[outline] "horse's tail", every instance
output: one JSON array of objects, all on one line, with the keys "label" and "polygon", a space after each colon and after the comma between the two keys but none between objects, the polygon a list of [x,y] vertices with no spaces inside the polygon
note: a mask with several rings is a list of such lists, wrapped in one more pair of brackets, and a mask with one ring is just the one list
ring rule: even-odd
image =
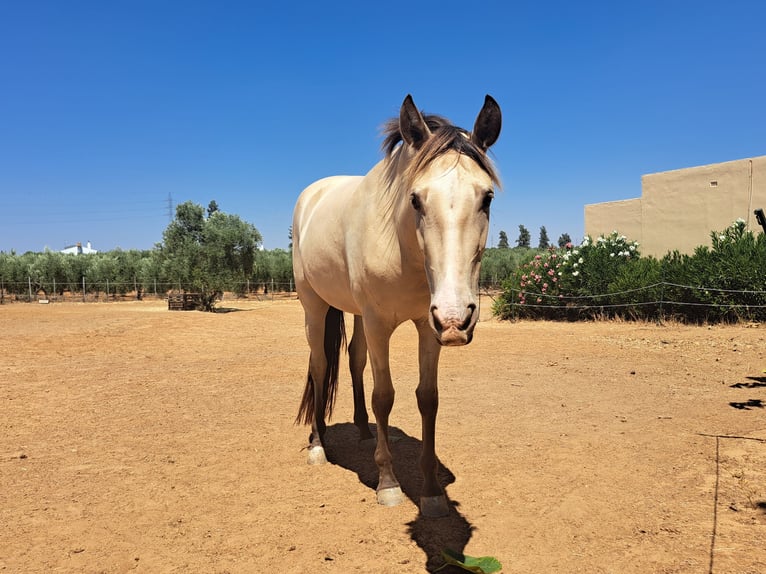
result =
[{"label": "horse's tail", "polygon": [[[335,400],[339,370],[341,347],[346,347],[346,338],[344,318],[343,312],[333,307],[329,307],[325,319],[324,351],[327,365],[323,383],[323,395],[325,402],[324,414],[326,419],[331,418]],[[315,383],[312,377],[310,365],[306,384],[296,419],[296,424],[312,424],[315,416]]]}]

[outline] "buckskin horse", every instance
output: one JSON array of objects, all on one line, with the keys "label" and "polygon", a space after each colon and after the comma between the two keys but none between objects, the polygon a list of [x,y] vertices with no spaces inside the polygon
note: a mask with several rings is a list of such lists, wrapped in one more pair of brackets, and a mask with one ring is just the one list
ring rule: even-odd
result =
[{"label": "buckskin horse", "polygon": [[413,322],[418,332],[419,382],[415,393],[422,420],[422,452],[420,464],[424,479],[419,508],[423,516],[445,516],[450,508],[436,476],[435,423],[438,406],[437,370],[441,347],[470,344],[478,317],[478,285],[481,261],[488,233],[490,206],[499,179],[486,150],[497,141],[501,127],[501,111],[496,101],[488,94],[471,132],[455,126],[441,116],[421,114],[408,94],[401,107],[399,116],[385,124],[384,158],[364,176],[334,176],[317,181],[303,191],[296,204],[293,222],[293,264],[297,292],[305,312],[305,328],[310,351],[308,375],[296,422],[312,425],[308,451],[309,464],[326,463],[323,443],[326,427],[325,419],[331,417],[338,377],[340,348],[345,344],[344,313],[354,314],[353,334],[348,350],[354,397],[354,420],[362,439],[373,438],[368,423],[362,377],[369,353],[373,377],[372,406],[378,427],[374,459],[379,469],[378,503],[391,506],[405,498],[393,470],[389,439],[389,416],[395,399],[389,363],[389,341],[394,330],[407,319]]}]

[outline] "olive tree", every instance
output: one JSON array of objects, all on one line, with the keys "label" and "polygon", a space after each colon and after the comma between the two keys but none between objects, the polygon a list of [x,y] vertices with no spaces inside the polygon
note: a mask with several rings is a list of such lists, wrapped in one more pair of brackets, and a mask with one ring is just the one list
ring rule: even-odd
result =
[{"label": "olive tree", "polygon": [[256,252],[262,240],[260,233],[253,225],[242,220],[239,216],[225,213],[218,208],[209,210],[206,218],[204,207],[188,201],[177,206],[176,216],[163,233],[163,241],[158,248],[158,256],[162,263],[163,274],[182,290],[193,289],[201,294],[203,309],[213,310],[215,301],[225,289],[237,289],[252,275]]}]

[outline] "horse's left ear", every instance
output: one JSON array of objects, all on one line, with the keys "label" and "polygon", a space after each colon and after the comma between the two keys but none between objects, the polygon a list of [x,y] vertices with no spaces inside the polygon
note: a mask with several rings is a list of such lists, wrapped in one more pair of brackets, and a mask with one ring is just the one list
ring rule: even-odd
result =
[{"label": "horse's left ear", "polygon": [[502,116],[500,108],[498,104],[490,95],[486,95],[484,104],[476,120],[473,131],[471,135],[471,141],[484,151],[485,151],[497,141],[501,130],[502,120]]}]

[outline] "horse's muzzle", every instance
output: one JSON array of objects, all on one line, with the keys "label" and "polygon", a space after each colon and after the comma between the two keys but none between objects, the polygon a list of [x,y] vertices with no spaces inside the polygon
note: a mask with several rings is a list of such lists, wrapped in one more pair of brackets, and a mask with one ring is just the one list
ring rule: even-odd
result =
[{"label": "horse's muzzle", "polygon": [[472,303],[466,307],[465,312],[461,318],[454,313],[442,313],[438,307],[434,305],[431,306],[429,320],[439,343],[444,346],[461,346],[470,343],[472,339],[477,317],[476,305]]}]

